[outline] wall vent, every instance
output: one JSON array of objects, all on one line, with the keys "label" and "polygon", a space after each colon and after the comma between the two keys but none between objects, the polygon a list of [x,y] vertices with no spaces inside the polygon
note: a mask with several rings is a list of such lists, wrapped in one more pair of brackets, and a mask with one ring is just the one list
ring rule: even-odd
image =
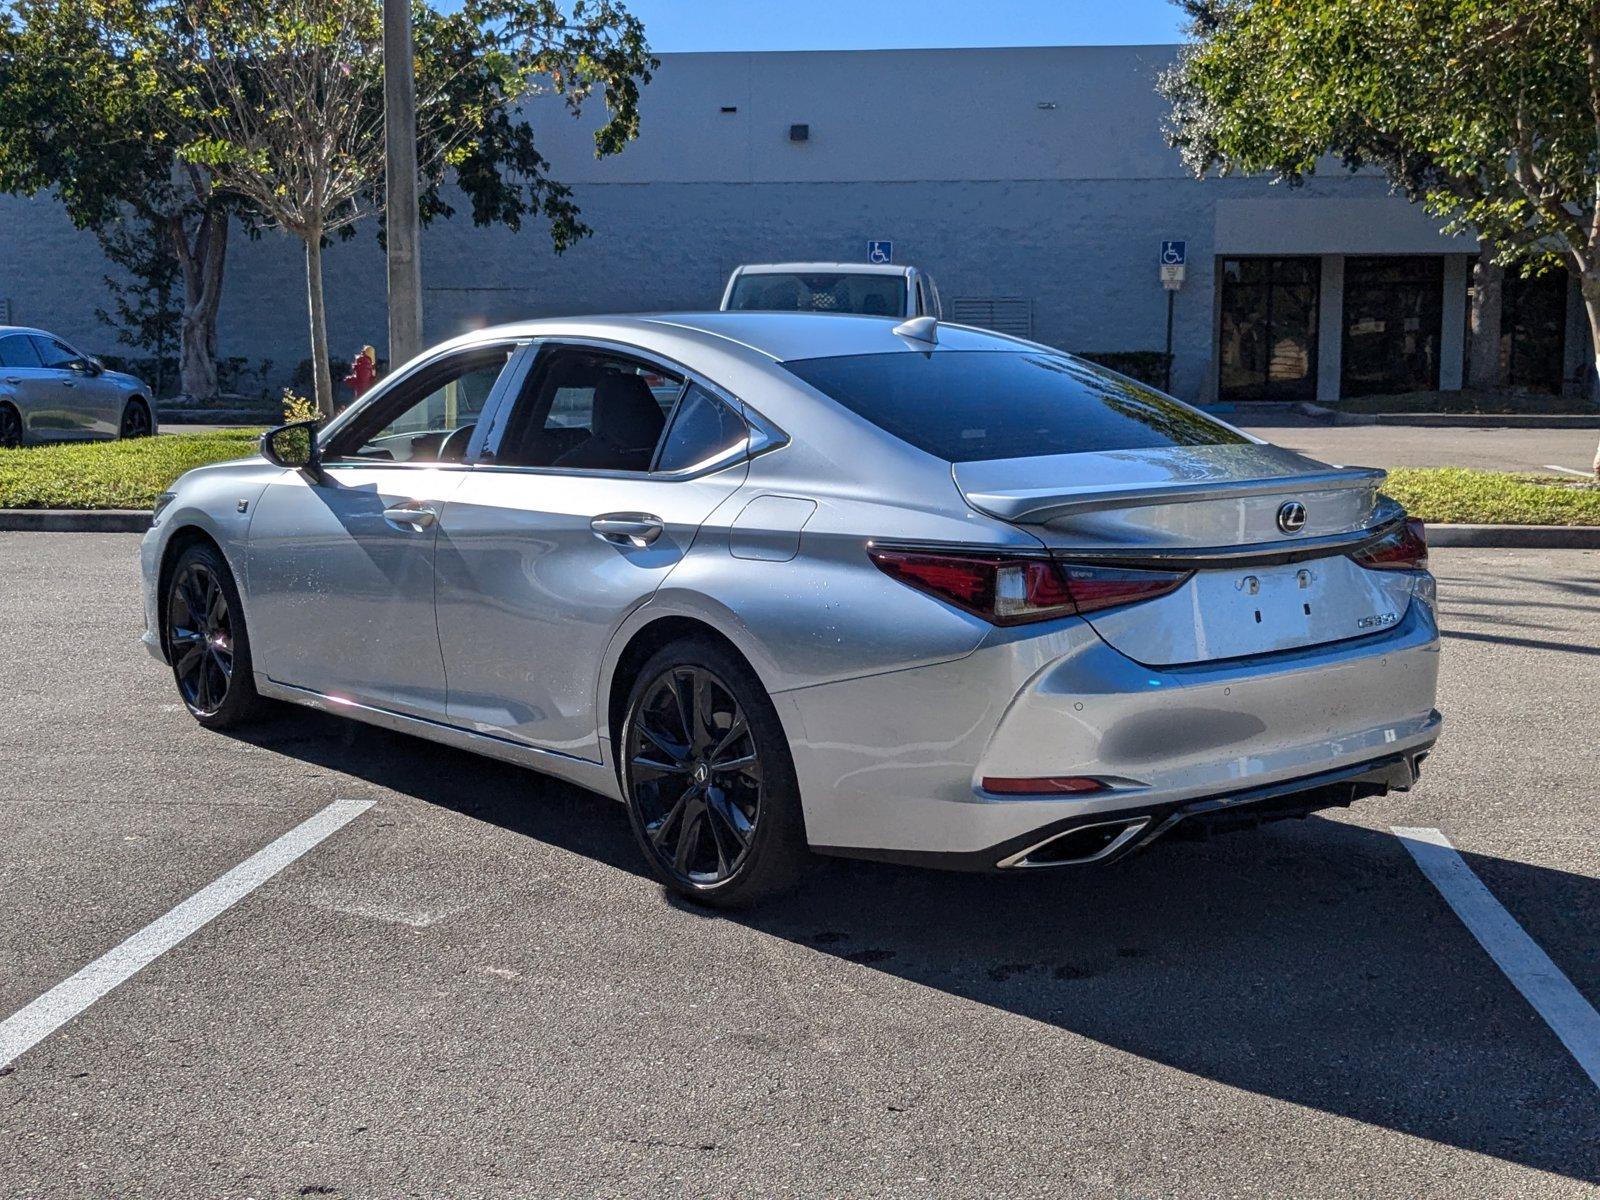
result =
[{"label": "wall vent", "polygon": [[949,319],[955,323],[968,325],[1018,337],[1031,338],[1033,334],[1033,312],[1031,299],[1023,297],[955,297],[948,305]]}]

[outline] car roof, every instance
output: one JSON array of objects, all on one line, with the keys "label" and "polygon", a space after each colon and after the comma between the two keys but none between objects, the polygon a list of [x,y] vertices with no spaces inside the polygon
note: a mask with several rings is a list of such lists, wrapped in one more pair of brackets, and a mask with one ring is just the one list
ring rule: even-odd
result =
[{"label": "car roof", "polygon": [[1037,344],[976,328],[938,322],[936,346],[894,333],[901,318],[842,314],[778,311],[715,311],[556,318],[511,323],[476,331],[457,341],[464,345],[504,337],[553,338],[565,337],[615,340],[641,348],[667,352],[669,345],[688,341],[710,348],[745,351],[776,362],[815,358],[886,353],[922,353],[952,351],[1022,351],[1047,349]]},{"label": "car roof", "polygon": [[744,264],[736,268],[736,273],[749,274],[821,272],[831,272],[868,275],[904,275],[914,268],[908,265],[849,262],[786,262],[782,263]]},{"label": "car roof", "polygon": [[7,336],[13,334],[30,334],[48,337],[57,336],[39,328],[10,325],[0,325],[0,336]]}]

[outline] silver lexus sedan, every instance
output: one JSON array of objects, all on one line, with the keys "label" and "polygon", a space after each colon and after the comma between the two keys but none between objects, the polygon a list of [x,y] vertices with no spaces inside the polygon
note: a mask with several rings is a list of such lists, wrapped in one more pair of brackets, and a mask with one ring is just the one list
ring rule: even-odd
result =
[{"label": "silver lexus sedan", "polygon": [[61,440],[147,437],[157,430],[150,389],[134,376],[108,370],[97,359],[78,350],[60,338],[39,329],[0,325],[0,449]]},{"label": "silver lexus sedan", "polygon": [[1022,871],[1118,859],[1176,827],[1293,816],[1409,786],[1438,733],[1435,592],[1420,526],[1380,493],[1381,471],[1333,468],[1260,441],[1136,382],[1043,346],[940,322],[813,314],[719,313],[549,320],[483,330],[443,345],[403,367],[324,429],[290,425],[264,435],[261,457],[190,471],[162,498],[143,548],[148,649],[171,666],[182,701],[205,727],[234,727],[287,700],[533,767],[623,801],[648,868],[671,888],[711,904],[747,903],[792,881],[810,851],[971,869]]}]

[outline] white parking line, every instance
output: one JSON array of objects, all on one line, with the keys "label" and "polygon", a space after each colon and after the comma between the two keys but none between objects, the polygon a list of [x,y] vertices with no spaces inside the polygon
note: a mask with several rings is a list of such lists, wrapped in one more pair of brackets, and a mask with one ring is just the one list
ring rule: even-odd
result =
[{"label": "white parking line", "polygon": [[1472,934],[1563,1043],[1592,1081],[1600,1087],[1600,1016],[1549,957],[1517,923],[1477,877],[1439,829],[1391,827],[1393,832]]},{"label": "white parking line", "polygon": [[1587,479],[1593,477],[1594,472],[1575,469],[1559,465],[1550,464],[1546,464],[1543,469],[1547,470],[1572,475]]},{"label": "white parking line", "polygon": [[372,801],[338,800],[285,834],[111,950],[0,1023],[0,1067],[4,1067],[160,956],[174,947],[370,807]]}]

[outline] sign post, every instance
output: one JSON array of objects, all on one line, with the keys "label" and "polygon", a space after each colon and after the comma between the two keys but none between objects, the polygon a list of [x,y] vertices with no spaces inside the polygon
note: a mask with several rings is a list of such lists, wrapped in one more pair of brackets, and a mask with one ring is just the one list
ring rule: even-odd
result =
[{"label": "sign post", "polygon": [[1184,282],[1186,270],[1186,240],[1162,240],[1159,260],[1159,270],[1162,286],[1166,291],[1167,301],[1163,391],[1171,392],[1173,348],[1173,328],[1175,295]]}]

